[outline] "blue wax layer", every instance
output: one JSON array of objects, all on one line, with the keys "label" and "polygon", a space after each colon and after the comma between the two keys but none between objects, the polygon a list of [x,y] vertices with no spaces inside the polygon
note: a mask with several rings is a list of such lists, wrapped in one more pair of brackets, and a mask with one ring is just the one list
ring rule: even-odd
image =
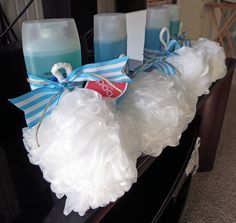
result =
[{"label": "blue wax layer", "polygon": [[[144,48],[152,50],[161,50],[162,48],[162,44],[160,42],[160,36],[159,38],[161,30],[161,29],[148,28],[148,30],[146,27],[145,32],[145,39]],[[167,36],[165,32],[163,38],[166,42],[167,39]]]},{"label": "blue wax layer", "polygon": [[108,43],[106,43],[94,41],[94,48],[95,58],[95,62],[100,62],[109,60],[114,59],[118,57],[122,54],[127,54],[127,38],[121,40]]},{"label": "blue wax layer", "polygon": [[81,66],[81,50],[74,50],[70,51],[62,52],[56,54],[48,55],[47,55],[43,53],[38,53],[30,55],[24,55],[27,72],[29,74],[36,75],[44,78],[51,79],[54,77],[51,72],[50,72],[53,65],[57,63],[63,62],[66,63],[70,63],[73,69],[77,68],[77,67]]},{"label": "blue wax layer", "polygon": [[179,33],[180,25],[180,20],[176,20],[178,21],[171,21],[170,24],[170,36],[173,37],[177,37]]}]

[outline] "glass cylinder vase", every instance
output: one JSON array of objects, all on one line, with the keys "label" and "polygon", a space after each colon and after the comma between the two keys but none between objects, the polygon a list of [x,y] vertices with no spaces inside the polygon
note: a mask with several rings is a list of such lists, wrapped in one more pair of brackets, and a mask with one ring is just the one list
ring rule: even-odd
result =
[{"label": "glass cylinder vase", "polygon": [[81,49],[79,36],[77,30],[76,25],[73,19],[66,18],[68,19],[52,19],[29,21],[23,22],[22,29],[22,37],[24,57],[28,75],[29,74],[36,75],[45,78],[50,79],[54,78],[51,72],[51,69],[54,64],[61,62],[70,63],[73,69],[81,65]]},{"label": "glass cylinder vase", "polygon": [[127,40],[126,21],[126,17],[124,13],[106,13],[104,14],[98,14],[94,16],[94,44],[95,62],[100,62],[108,60],[117,58],[118,57],[122,54],[127,54]]}]

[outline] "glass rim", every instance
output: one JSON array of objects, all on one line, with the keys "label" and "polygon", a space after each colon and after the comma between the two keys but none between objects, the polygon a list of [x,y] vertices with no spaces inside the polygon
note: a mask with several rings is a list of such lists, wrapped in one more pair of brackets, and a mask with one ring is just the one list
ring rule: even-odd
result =
[{"label": "glass rim", "polygon": [[166,8],[161,6],[162,7],[149,7],[148,6],[147,11],[154,10],[166,11]]},{"label": "glass rim", "polygon": [[74,19],[72,18],[53,18],[51,19],[45,19],[33,20],[23,21],[22,25],[23,24],[37,24],[48,23],[55,22],[70,21],[74,21]]},{"label": "glass rim", "polygon": [[162,7],[165,8],[180,8],[178,9],[182,8],[178,5],[176,4],[163,4]]},{"label": "glass rim", "polygon": [[96,14],[95,13],[94,18],[97,17],[107,17],[105,16],[110,17],[121,16],[125,16],[125,13],[98,13],[100,14]]}]

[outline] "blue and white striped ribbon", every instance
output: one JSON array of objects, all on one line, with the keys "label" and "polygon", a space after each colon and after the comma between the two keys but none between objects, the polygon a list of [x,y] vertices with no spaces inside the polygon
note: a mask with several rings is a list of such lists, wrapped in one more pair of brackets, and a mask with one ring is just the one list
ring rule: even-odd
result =
[{"label": "blue and white striped ribbon", "polygon": [[175,75],[177,72],[176,68],[171,64],[167,62],[164,58],[153,58],[155,59],[148,60],[142,65],[136,68],[134,72],[134,75],[136,75],[141,72],[146,71],[150,71],[154,69],[158,70],[162,73],[166,75]]},{"label": "blue and white striped ribbon", "polygon": [[167,46],[166,49],[160,50],[161,51],[154,50],[144,49],[144,64],[139,67],[135,70],[135,74],[138,74],[139,72],[146,71],[152,69],[156,69],[163,73],[167,75],[175,75],[176,73],[176,69],[172,64],[168,63],[165,59],[170,56],[173,55],[179,55],[175,52],[174,51],[176,50],[180,48],[181,48],[177,40],[172,39],[172,40],[169,41]]},{"label": "blue and white striped ribbon", "polygon": [[[128,56],[122,56],[122,57],[112,60],[105,62],[96,63],[92,64],[88,64],[77,68],[70,73],[66,78],[69,82],[74,82],[91,81],[95,81],[99,80],[99,78],[95,76],[89,75],[92,74],[96,74],[101,75],[106,78],[110,81],[117,82],[131,82],[130,78],[124,74],[124,70],[128,60]],[[28,77],[31,82],[36,82],[31,84],[30,83],[31,89],[39,88],[44,86],[46,85],[39,83],[47,81],[48,83],[55,84],[55,81],[48,80],[37,76],[32,75],[28,75]]]},{"label": "blue and white striped ribbon", "polygon": [[86,81],[90,80],[91,81],[95,81],[99,79],[99,78],[90,75],[91,73],[101,75],[106,78],[110,81],[117,82],[130,82],[131,80],[128,76],[124,75],[124,71],[126,64],[128,60],[128,57],[124,56],[123,57],[105,62],[90,64],[88,64],[78,68],[71,72],[71,73],[68,77],[69,82],[70,81]]},{"label": "blue and white striped ribbon", "polygon": [[61,96],[65,89],[73,90],[75,86],[77,86],[79,82],[84,81],[96,81],[102,79],[97,76],[93,75],[99,75],[103,77],[112,82],[131,82],[131,80],[124,72],[125,67],[129,57],[123,57],[105,62],[85,65],[75,69],[66,77],[61,82],[49,80],[47,79],[31,75],[29,75],[29,82],[31,82],[31,86],[34,90],[23,95],[13,99],[8,100],[23,111],[24,111],[26,120],[28,127],[32,127],[38,123],[55,108]]},{"label": "blue and white striped ribbon", "polygon": [[170,39],[170,35],[169,28],[165,27],[163,27],[160,32],[159,37],[157,40],[161,44],[161,48],[159,50],[155,50],[146,48],[144,48],[144,62],[151,60],[155,58],[165,58],[167,57],[176,50],[182,47],[180,46],[179,42],[175,39]]},{"label": "blue and white striped ribbon", "polygon": [[177,40],[181,47],[183,46],[192,47],[191,42],[191,40],[187,38],[187,36],[186,32],[181,33],[177,38],[174,39]]},{"label": "blue and white striped ribbon", "polygon": [[[46,87],[44,86],[43,88],[39,88],[13,99],[9,99],[9,101],[23,111],[24,111],[27,124],[30,128],[37,124],[40,120],[47,106],[47,110],[44,116],[48,115],[55,107],[55,106],[58,102],[60,97],[64,90],[64,89],[60,87],[56,87],[54,88],[50,86],[51,87]],[[51,99],[52,97],[56,97],[52,100]]]},{"label": "blue and white striped ribbon", "polygon": [[174,75],[178,72],[176,72],[176,68],[171,64],[164,60],[157,60],[153,63],[153,67],[158,70],[159,70],[164,74],[170,75]]},{"label": "blue and white striped ribbon", "polygon": [[146,62],[148,60],[156,58],[165,58],[171,55],[176,55],[176,53],[174,51],[180,48],[182,48],[181,47],[178,41],[174,39],[171,39],[168,44],[166,49],[158,50],[154,50],[146,49],[145,47],[144,52],[144,62]]}]

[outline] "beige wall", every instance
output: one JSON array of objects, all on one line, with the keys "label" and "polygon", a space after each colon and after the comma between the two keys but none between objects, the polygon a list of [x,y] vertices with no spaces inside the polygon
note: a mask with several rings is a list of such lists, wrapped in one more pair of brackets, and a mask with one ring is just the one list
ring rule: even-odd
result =
[{"label": "beige wall", "polygon": [[[210,2],[212,0],[178,0],[178,3],[181,7],[181,19],[183,23],[183,26],[182,31],[186,31],[189,37],[193,39],[197,39],[201,36],[203,37],[207,37],[213,39],[216,35],[216,30],[210,13],[206,8],[205,6],[204,6],[206,2]],[[218,17],[220,17],[220,15],[218,12]]]}]

